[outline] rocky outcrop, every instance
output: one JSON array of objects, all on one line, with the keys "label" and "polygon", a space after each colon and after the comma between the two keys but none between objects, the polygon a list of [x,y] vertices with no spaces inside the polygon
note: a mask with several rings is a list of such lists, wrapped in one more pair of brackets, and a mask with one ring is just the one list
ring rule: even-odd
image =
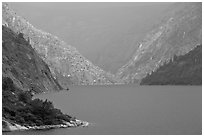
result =
[{"label": "rocky outcrop", "polygon": [[63,124],[55,125],[51,125],[35,126],[22,126],[18,124],[16,124],[12,122],[8,122],[8,121],[4,119],[3,121],[2,119],[2,131],[5,132],[17,131],[22,130],[20,131],[27,130],[45,130],[59,128],[64,128],[79,127],[79,126],[83,127],[87,127],[89,124],[88,122],[79,120],[76,119],[76,120],[68,122],[64,122]]},{"label": "rocky outcrop", "polygon": [[[3,3],[3,17],[2,19],[4,24],[15,32],[25,34],[22,36],[26,39],[29,39],[31,45],[40,56],[48,65],[51,71],[53,76],[60,82],[62,86],[66,88],[69,84],[82,85],[105,84],[109,84],[114,83],[118,80],[113,75],[104,71],[98,67],[94,65],[84,57],[73,47],[67,44],[61,40],[57,37],[50,34],[37,29],[33,26],[26,20],[22,17],[15,14],[15,12],[10,9],[6,3]],[[63,81],[67,81],[66,83]]]},{"label": "rocky outcrop", "polygon": [[32,92],[33,94],[51,91],[56,91],[61,90],[63,89],[61,85],[58,82],[52,75],[50,70],[46,63],[45,63],[33,49],[30,45],[28,41],[27,41],[23,38],[23,34],[19,34],[15,33],[10,29],[4,26],[2,26],[2,73],[3,77],[8,77],[12,79],[16,86],[23,90],[26,90]]},{"label": "rocky outcrop", "polygon": [[[63,115],[60,111],[54,108],[51,102],[35,100],[38,103],[42,103],[49,108],[44,111],[48,113],[50,109],[55,111],[50,119],[48,118],[44,119],[45,115],[41,116],[35,113],[38,112],[44,112],[43,105],[36,106],[35,103],[29,104],[24,97],[20,99],[19,95],[26,92],[34,94],[51,91],[58,91],[64,89],[68,89],[68,86],[72,84],[77,85],[112,84],[139,83],[148,74],[152,73],[165,63],[170,61],[176,55],[183,55],[194,49],[196,46],[201,44],[202,40],[202,29],[201,3],[180,4],[174,12],[168,15],[165,20],[149,33],[139,44],[137,50],[129,62],[119,69],[116,75],[106,72],[94,65],[84,57],[73,47],[65,43],[55,36],[37,29],[33,26],[25,19],[15,14],[15,12],[9,9],[7,4],[3,3],[3,7],[2,46],[2,74],[7,84],[3,85],[3,119],[3,131],[26,130],[39,130],[57,128],[62,128],[82,126],[88,126],[89,123],[78,120],[70,120],[71,117],[67,115]],[[32,107],[38,108],[43,106],[41,110],[35,111]],[[60,116],[52,121],[56,113],[60,114]],[[68,121],[61,122],[63,118]],[[23,125],[18,123],[25,123],[28,125]],[[29,115],[25,112],[23,111],[29,111]],[[54,122],[62,124],[56,124],[52,125]],[[31,117],[33,121],[30,121]]]},{"label": "rocky outcrop", "polygon": [[3,3],[3,24],[4,24],[13,30],[18,33],[24,33],[23,37],[29,40],[31,45],[40,56],[48,65],[50,69],[53,76],[58,80],[61,85],[65,88],[72,84],[77,85],[94,85],[117,84],[132,83],[139,84],[141,80],[148,74],[151,73],[157,69],[162,65],[172,59],[176,55],[183,55],[194,49],[196,45],[201,45],[202,25],[202,8],[201,3],[176,3],[169,7],[169,12],[166,13],[166,17],[149,32],[141,42],[136,45],[137,49],[130,60],[117,71],[116,75],[111,74],[106,72],[100,68],[94,65],[84,57],[73,47],[60,40],[59,38],[50,34],[37,29],[33,26],[25,19],[15,14],[15,12],[10,9],[7,4]]},{"label": "rocky outcrop", "polygon": [[87,126],[88,122],[77,120],[66,114],[64,114],[58,109],[54,108],[51,102],[47,101],[43,101],[38,99],[32,99],[32,95],[38,93],[54,91],[58,91],[63,89],[56,79],[52,75],[48,66],[39,56],[34,50],[29,43],[30,42],[25,40],[22,33],[17,34],[10,29],[4,26],[2,26],[2,84],[2,114],[3,118],[2,123],[2,131],[28,130],[39,130],[57,128],[61,128],[83,126]]},{"label": "rocky outcrop", "polygon": [[139,84],[140,82],[146,75],[155,71],[161,66],[165,63],[170,61],[175,55],[180,56],[178,55],[183,55],[194,49],[197,45],[201,45],[202,41],[202,3],[175,3],[171,8],[169,13],[162,22],[155,27],[151,32],[147,34],[143,41],[138,44],[138,49],[130,60],[130,61],[120,68],[116,75],[118,79],[121,79],[125,83],[135,83]]},{"label": "rocky outcrop", "polygon": [[7,132],[19,130],[28,130],[28,128],[24,126],[21,126],[21,125],[10,122],[6,121],[8,120],[3,119],[2,122],[2,130],[3,132]]}]

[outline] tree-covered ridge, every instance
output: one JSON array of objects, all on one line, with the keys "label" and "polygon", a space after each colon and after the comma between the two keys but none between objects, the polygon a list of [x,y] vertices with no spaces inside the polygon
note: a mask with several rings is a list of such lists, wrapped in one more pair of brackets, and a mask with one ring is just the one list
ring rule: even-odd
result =
[{"label": "tree-covered ridge", "polygon": [[17,34],[10,29],[2,25],[2,115],[4,120],[14,123],[18,124],[22,126],[33,126],[54,125],[65,124],[65,122],[69,122],[70,120],[74,120],[70,115],[64,114],[58,109],[54,108],[53,104],[45,99],[45,101],[38,99],[32,99],[33,94],[51,91],[57,91],[62,89],[56,78],[55,80],[52,75],[47,65],[38,55],[31,46],[28,41],[25,40],[22,33]]},{"label": "tree-covered ridge", "polygon": [[2,26],[2,73],[4,77],[10,77],[19,88],[23,90],[29,90],[34,93],[39,93],[49,91],[62,90],[61,86],[58,82],[52,75],[48,66],[39,56],[34,50],[29,43],[29,41],[27,41],[23,38],[23,34],[21,33],[19,34],[15,33],[10,29],[4,26]]},{"label": "tree-covered ridge", "polygon": [[139,44],[139,48],[138,48],[129,62],[119,69],[117,76],[122,79],[127,83],[141,83],[141,80],[146,77],[146,75],[157,69],[166,62],[170,61],[176,54],[177,56],[186,54],[198,45],[201,45],[202,41],[202,3],[177,3],[173,6],[171,8],[169,15],[149,33],[145,37]]},{"label": "tree-covered ridge", "polygon": [[52,75],[56,78],[63,88],[68,88],[70,84],[81,85],[88,85],[105,84],[109,84],[113,83],[118,80],[111,74],[104,71],[99,67],[94,65],[84,57],[74,48],[58,38],[58,37],[46,32],[44,32],[36,28],[32,25],[24,18],[17,15],[13,10],[9,8],[7,3],[2,3],[2,16],[3,24],[12,30],[17,33],[22,33],[24,38],[29,40],[30,44],[33,48],[46,63],[50,69],[52,73]]},{"label": "tree-covered ridge", "polygon": [[180,56],[175,56],[170,62],[165,64],[158,69],[154,72],[152,74],[148,75],[141,81],[141,85],[202,85],[202,45],[200,45],[198,46],[188,53],[184,55]]},{"label": "tree-covered ridge", "polygon": [[45,100],[45,101],[38,99],[33,99],[32,101],[32,96],[29,91],[23,91],[15,86],[13,82],[10,78],[6,77],[2,77],[2,114],[3,118],[14,123],[21,124],[19,125],[26,126],[33,126],[50,125],[54,125],[63,124],[65,120],[66,121],[68,122],[72,119],[71,117],[67,115],[62,113],[59,109],[54,108],[52,103],[49,101]]}]

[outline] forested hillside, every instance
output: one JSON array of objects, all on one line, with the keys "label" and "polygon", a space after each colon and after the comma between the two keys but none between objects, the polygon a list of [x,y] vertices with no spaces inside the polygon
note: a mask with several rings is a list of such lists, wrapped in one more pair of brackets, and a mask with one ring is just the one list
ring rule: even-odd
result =
[{"label": "forested hillside", "polygon": [[[2,105],[3,127],[3,131],[10,131],[14,130],[7,125],[12,125],[17,129],[21,129],[38,128],[35,126],[56,125],[63,124],[63,126],[67,124],[65,123],[75,119],[70,116],[62,113],[59,109],[54,108],[52,102],[45,100],[45,101],[38,99],[32,99],[33,94],[45,92],[56,91],[62,90],[62,88],[56,79],[52,76],[48,66],[38,55],[31,46],[28,41],[25,40],[22,33],[17,34],[10,29],[2,25],[2,89]],[[41,127],[44,129],[47,127]],[[17,124],[20,126],[15,126]]]},{"label": "forested hillside", "polygon": [[2,40],[2,71],[3,77],[10,77],[18,87],[22,89],[29,90],[34,93],[39,93],[49,91],[58,90],[62,90],[62,88],[59,84],[57,80],[52,76],[49,68],[47,65],[39,56],[34,50],[31,46],[28,41],[27,41],[23,38],[23,34],[17,34],[15,33],[10,29],[4,26],[2,26],[2,35],[3,33]]},{"label": "forested hillside", "polygon": [[141,85],[202,85],[202,46],[200,45],[193,50],[186,54],[182,56],[175,56],[169,63],[165,64],[162,66],[157,70],[151,74],[146,76],[141,82]]}]

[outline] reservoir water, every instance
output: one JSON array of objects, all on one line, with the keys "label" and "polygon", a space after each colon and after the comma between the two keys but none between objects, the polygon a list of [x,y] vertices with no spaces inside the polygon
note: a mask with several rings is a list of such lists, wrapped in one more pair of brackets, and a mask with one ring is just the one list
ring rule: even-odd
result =
[{"label": "reservoir water", "polygon": [[36,97],[53,101],[55,107],[60,108],[63,112],[76,117],[78,119],[87,121],[91,123],[89,127],[85,127],[61,129],[56,129],[41,131],[20,131],[5,133],[3,134],[65,134],[82,134],[111,135],[116,135],[120,134],[124,135],[129,134],[196,134],[202,134],[202,86],[144,86],[126,85],[124,86],[88,86],[70,87],[70,91],[64,91],[37,95]]}]

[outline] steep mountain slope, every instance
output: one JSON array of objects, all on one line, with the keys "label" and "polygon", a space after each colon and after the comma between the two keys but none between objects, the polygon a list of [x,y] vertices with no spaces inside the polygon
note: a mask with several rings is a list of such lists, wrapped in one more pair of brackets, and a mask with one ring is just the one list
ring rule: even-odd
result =
[{"label": "steep mountain slope", "polygon": [[112,74],[104,72],[103,70],[96,66],[95,66],[85,58],[73,47],[68,45],[64,42],[60,40],[55,36],[52,35],[48,33],[43,32],[35,28],[27,21],[23,18],[19,16],[16,15],[14,11],[10,10],[7,4],[3,2],[3,23],[10,28],[15,32],[19,32],[23,33],[24,38],[29,39],[31,45],[41,57],[48,65],[51,70],[52,74],[59,82],[64,88],[68,87],[68,85],[73,84],[77,85],[102,84],[109,84],[114,83],[117,81],[116,80]]},{"label": "steep mountain slope", "polygon": [[34,93],[40,93],[48,91],[54,91],[61,90],[63,89],[58,82],[51,74],[50,70],[46,63],[40,58],[38,54],[36,54],[32,47],[30,45],[28,41],[27,41],[23,38],[23,34],[17,34],[15,33],[10,29],[4,26],[2,26],[2,73],[3,77],[10,77],[19,88],[23,90],[28,90]]},{"label": "steep mountain slope", "polygon": [[115,84],[134,83],[139,84],[141,80],[148,74],[157,69],[165,63],[172,59],[176,55],[183,55],[194,49],[197,45],[201,45],[202,39],[202,3],[176,3],[169,7],[166,12],[166,16],[160,23],[156,24],[153,30],[149,32],[141,42],[137,45],[135,45],[136,48],[132,57],[125,65],[121,67],[115,75],[106,72],[100,68],[94,65],[84,57],[73,47],[60,40],[59,38],[50,34],[37,29],[30,24],[27,20],[17,15],[16,15],[14,11],[10,10],[7,4],[3,3],[3,24],[4,24],[16,32],[25,34],[22,36],[29,41],[31,45],[40,56],[46,63],[50,69],[52,74],[62,87],[65,88],[72,84],[77,85],[109,84]]},{"label": "steep mountain slope", "polygon": [[200,45],[188,53],[184,55],[180,56],[175,56],[169,63],[165,64],[158,69],[154,72],[152,74],[148,75],[143,79],[142,80],[140,84],[143,85],[202,85],[202,46]]},{"label": "steep mountain slope", "polygon": [[3,119],[2,124],[2,131],[24,130],[33,129],[44,129],[74,126],[78,126],[83,125],[83,122],[80,122],[68,115],[63,113],[58,109],[54,108],[53,104],[45,99],[45,101],[38,99],[32,99],[32,95],[38,93],[63,90],[62,88],[55,78],[53,78],[49,69],[46,64],[33,49],[29,43],[29,42],[24,39],[22,33],[17,34],[10,29],[2,25],[2,90],[2,115]]},{"label": "steep mountain slope", "polygon": [[144,39],[139,45],[139,47],[130,61],[121,68],[119,70],[117,74],[117,79],[122,79],[124,83],[140,83],[140,80],[146,76],[149,73],[158,69],[161,65],[170,60],[176,55],[183,55],[194,49],[196,45],[201,45],[202,39],[201,35],[202,35],[202,3],[176,3],[173,8],[174,8],[162,22],[162,23],[158,24],[156,28],[149,33],[147,35]]},{"label": "steep mountain slope", "polygon": [[118,2],[112,3],[108,2],[78,3],[65,2],[47,3],[28,3],[20,2],[22,3],[9,2],[9,7],[18,13],[19,16],[26,17],[26,19],[36,27],[57,36],[68,44],[72,45],[85,57],[94,64],[106,71],[109,71],[114,74],[118,69],[120,67],[126,63],[132,55],[134,51],[138,47],[134,46],[150,31],[152,27],[155,23],[160,21],[161,16],[165,15],[164,10],[174,3],[136,2],[124,2],[122,3]]}]

